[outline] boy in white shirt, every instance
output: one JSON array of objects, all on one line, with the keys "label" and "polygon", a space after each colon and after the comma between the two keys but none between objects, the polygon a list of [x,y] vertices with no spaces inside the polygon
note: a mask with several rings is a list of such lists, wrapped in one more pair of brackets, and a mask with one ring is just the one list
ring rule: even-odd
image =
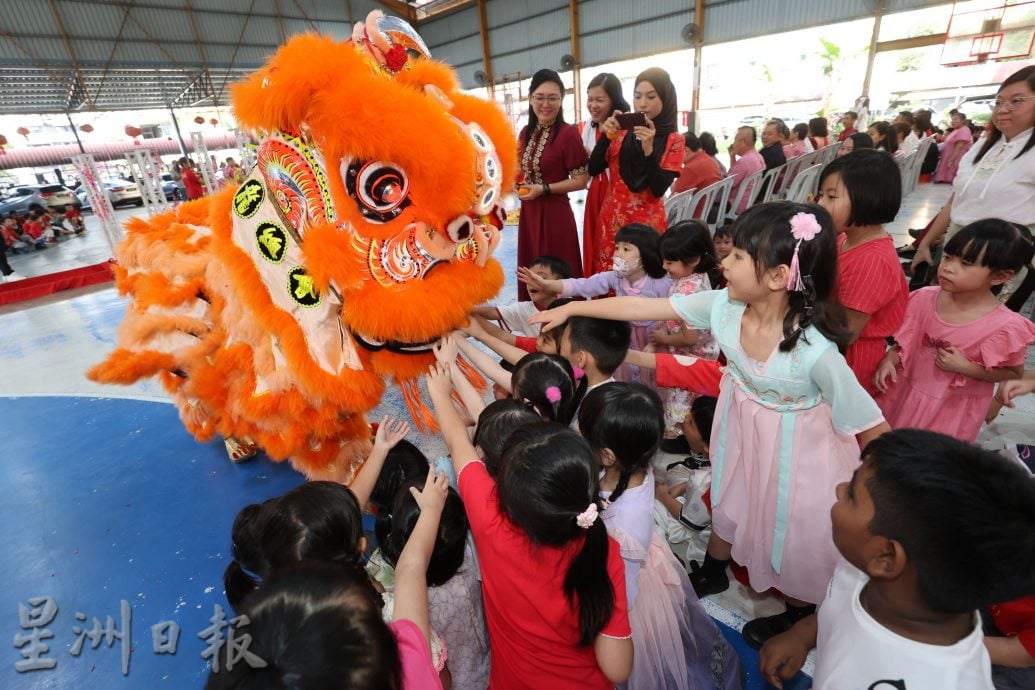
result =
[{"label": "boy in white shirt", "polygon": [[[498,306],[478,306],[471,312],[475,315],[491,321],[498,321],[502,329],[515,334],[535,338],[540,332],[539,324],[529,324],[528,319],[535,314],[550,307],[551,303],[558,297],[557,293],[530,284],[527,289],[531,301],[524,301]],[[543,255],[534,260],[528,269],[545,280],[561,280],[571,278],[572,273],[570,265],[564,260],[552,255]]]},{"label": "boy in white shirt", "polygon": [[837,487],[837,501],[831,510],[834,541],[842,556],[818,613],[799,621],[791,630],[768,640],[761,650],[759,664],[764,677],[779,688],[799,670],[810,648],[816,647],[815,690],[993,690],[990,662],[977,609],[1035,592],[1035,479],[1016,462],[990,451],[932,432],[908,429],[892,431],[871,442],[863,451],[863,462],[850,481]]}]

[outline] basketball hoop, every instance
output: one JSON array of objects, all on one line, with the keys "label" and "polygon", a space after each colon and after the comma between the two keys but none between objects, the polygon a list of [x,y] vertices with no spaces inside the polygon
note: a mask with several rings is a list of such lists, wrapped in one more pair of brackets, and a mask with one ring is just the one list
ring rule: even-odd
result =
[{"label": "basketball hoop", "polygon": [[1030,56],[1035,37],[1035,21],[1032,17],[1035,9],[1035,0],[992,0],[986,3],[974,3],[958,2],[954,4],[940,61],[943,66],[963,66]]},{"label": "basketball hoop", "polygon": [[979,63],[983,63],[987,62],[988,58],[998,55],[1001,49],[1004,35],[1003,33],[993,33],[973,37],[971,41],[971,49],[969,55],[974,58]]}]

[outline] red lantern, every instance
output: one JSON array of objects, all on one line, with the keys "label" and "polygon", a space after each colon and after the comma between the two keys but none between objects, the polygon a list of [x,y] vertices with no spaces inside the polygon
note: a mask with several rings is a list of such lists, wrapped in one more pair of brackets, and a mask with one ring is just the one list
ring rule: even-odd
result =
[{"label": "red lantern", "polygon": [[202,116],[199,115],[194,118],[194,122],[197,124],[204,124],[205,120]]},{"label": "red lantern", "polygon": [[86,133],[90,133],[94,131],[94,127],[89,124],[85,124],[79,127],[80,130]]},{"label": "red lantern", "polygon": [[140,136],[144,131],[139,127],[131,125],[127,125],[124,127],[124,131],[128,136],[136,138]]},{"label": "red lantern", "polygon": [[209,121],[210,124],[214,126],[218,124],[218,120],[215,118],[211,118]]},{"label": "red lantern", "polygon": [[8,142],[8,141],[5,135],[0,134],[0,147],[5,146]]},{"label": "red lantern", "polygon": [[28,135],[30,134],[30,130],[27,128],[23,126],[24,127],[20,127],[16,130],[18,134],[19,134],[28,139]]}]

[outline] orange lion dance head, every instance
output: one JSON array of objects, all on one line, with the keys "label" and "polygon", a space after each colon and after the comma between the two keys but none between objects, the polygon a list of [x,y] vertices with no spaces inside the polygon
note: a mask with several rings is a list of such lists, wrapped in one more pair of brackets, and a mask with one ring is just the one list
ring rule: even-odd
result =
[{"label": "orange lion dance head", "polygon": [[473,307],[496,295],[503,282],[501,267],[492,257],[503,224],[502,191],[512,187],[517,146],[510,126],[497,105],[462,93],[451,69],[432,60],[421,38],[405,22],[374,11],[345,43],[312,34],[293,37],[257,72],[232,88],[236,120],[259,135],[256,165],[242,184],[148,220],[132,220],[119,253],[118,286],[134,299],[119,333],[119,349],[89,374],[97,380],[123,383],[158,374],[175,399],[188,428],[202,441],[218,435],[252,439],[276,460],[288,458],[311,477],[349,478],[365,456],[369,433],[364,414],[380,402],[386,375],[399,384],[418,424],[431,421],[417,394],[416,379],[432,360],[431,344],[463,323]]}]

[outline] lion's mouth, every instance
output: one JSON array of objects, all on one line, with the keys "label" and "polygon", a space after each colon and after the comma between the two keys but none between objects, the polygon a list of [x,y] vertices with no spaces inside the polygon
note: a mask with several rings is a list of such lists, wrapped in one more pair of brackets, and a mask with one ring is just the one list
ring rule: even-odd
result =
[{"label": "lion's mouth", "polygon": [[424,342],[411,342],[395,340],[382,341],[368,336],[363,336],[353,332],[352,334],[358,344],[365,349],[372,352],[378,352],[384,350],[400,354],[411,354],[413,355],[430,353],[437,339]]}]

